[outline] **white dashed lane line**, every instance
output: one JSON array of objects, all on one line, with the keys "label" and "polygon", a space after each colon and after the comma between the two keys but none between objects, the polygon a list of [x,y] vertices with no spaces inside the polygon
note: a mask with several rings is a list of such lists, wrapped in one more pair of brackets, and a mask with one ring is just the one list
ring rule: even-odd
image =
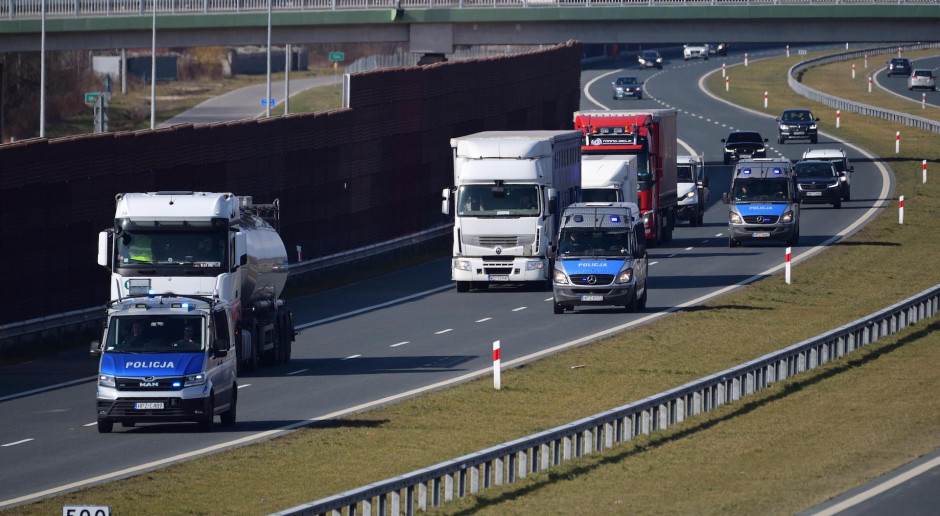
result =
[{"label": "white dashed lane line", "polygon": [[393,347],[398,347],[409,343],[411,341],[405,341],[394,344],[393,343],[390,347],[395,348]]},{"label": "white dashed lane line", "polygon": [[443,330],[435,332],[436,335],[438,335],[446,333],[453,331],[453,329],[447,329]]},{"label": "white dashed lane line", "polygon": [[485,318],[480,319],[474,322],[478,323],[485,322],[490,320],[493,318],[489,317],[485,317],[487,318]]},{"label": "white dashed lane line", "polygon": [[528,307],[519,307],[512,310],[514,312],[516,312],[524,310]]},{"label": "white dashed lane line", "polygon": [[22,440],[4,444],[0,446],[1,447],[9,447],[17,445],[26,443],[35,440],[32,438],[27,438],[29,439],[24,439]]},{"label": "white dashed lane line", "polygon": [[341,359],[341,361],[349,360],[361,357],[363,355],[357,354],[355,355],[354,355]]}]

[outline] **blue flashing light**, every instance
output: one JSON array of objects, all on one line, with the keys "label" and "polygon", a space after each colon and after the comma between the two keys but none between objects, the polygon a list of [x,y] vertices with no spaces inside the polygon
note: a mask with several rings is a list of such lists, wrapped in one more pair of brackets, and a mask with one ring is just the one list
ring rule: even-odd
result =
[{"label": "blue flashing light", "polygon": [[779,168],[774,168],[773,170],[773,174],[777,175],[781,174],[781,169]]},{"label": "blue flashing light", "polygon": [[154,289],[150,289],[148,292],[148,297],[152,299],[155,297],[155,291]]},{"label": "blue flashing light", "polygon": [[574,216],[574,221],[579,223],[584,221],[582,220],[584,220],[582,215],[579,214]]},{"label": "blue flashing light", "polygon": [[181,308],[185,310],[189,310],[189,303],[182,303]]},{"label": "blue flashing light", "polygon": [[620,223],[620,217],[617,215],[611,215],[610,218],[610,222],[614,224],[616,224]]},{"label": "blue flashing light", "polygon": [[751,173],[751,169],[747,168],[746,168],[742,170],[742,174],[747,175],[749,175]]},{"label": "blue flashing light", "polygon": [[175,381],[177,382],[173,382],[172,385],[173,388],[179,388],[182,386],[181,382]]}]

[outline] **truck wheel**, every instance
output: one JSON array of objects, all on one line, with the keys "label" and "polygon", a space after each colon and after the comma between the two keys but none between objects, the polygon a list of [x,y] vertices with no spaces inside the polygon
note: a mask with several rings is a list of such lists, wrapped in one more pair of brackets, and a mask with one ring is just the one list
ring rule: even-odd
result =
[{"label": "truck wheel", "polygon": [[111,433],[113,429],[113,421],[109,419],[97,419],[97,428],[99,433]]},{"label": "truck wheel", "polygon": [[463,293],[464,292],[468,292],[470,287],[470,282],[462,281],[458,281],[456,282],[457,292]]},{"label": "truck wheel", "polygon": [[259,363],[258,349],[254,338],[252,338],[251,343],[249,347],[249,353],[247,369],[250,372],[256,371],[258,369]]},{"label": "truck wheel", "polygon": [[236,421],[237,409],[237,385],[233,384],[233,393],[230,407],[227,411],[220,414],[220,418],[222,426],[230,426],[234,425]]},{"label": "truck wheel", "polygon": [[198,422],[199,430],[205,432],[211,432],[214,419],[214,395],[210,394],[210,395],[206,409],[206,413]]},{"label": "truck wheel", "polygon": [[554,314],[561,314],[565,311],[565,307],[562,305],[558,303],[553,303],[553,308]]}]

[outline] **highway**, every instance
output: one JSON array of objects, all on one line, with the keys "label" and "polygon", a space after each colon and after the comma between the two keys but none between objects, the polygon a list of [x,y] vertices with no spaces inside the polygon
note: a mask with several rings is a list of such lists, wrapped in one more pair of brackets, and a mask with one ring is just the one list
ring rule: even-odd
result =
[{"label": "highway", "polygon": [[[887,76],[885,64],[893,55],[888,55],[875,71],[871,80],[879,88],[896,96],[910,100],[919,104],[925,103],[930,106],[940,107],[940,92],[921,89],[907,90],[907,78],[899,76]],[[926,58],[912,59],[914,69],[932,69],[935,76],[940,75],[940,55]],[[906,111],[914,115],[918,114],[913,103]]]},{"label": "highway", "polygon": [[[294,345],[291,364],[265,368],[241,378],[237,425],[201,434],[192,423],[118,427],[113,434],[99,435],[95,427],[94,361],[82,352],[62,358],[54,374],[47,375],[42,363],[35,362],[4,369],[0,386],[0,460],[9,465],[0,471],[0,508],[101,481],[110,480],[287,431],[312,420],[333,418],[490,372],[492,341],[501,340],[503,363],[519,363],[638,324],[679,307],[694,304],[782,268],[785,247],[778,243],[747,243],[731,250],[727,241],[727,208],[719,199],[729,185],[730,167],[721,165],[721,140],[733,129],[758,130],[773,143],[775,134],[774,117],[731,107],[700,90],[702,76],[720,66],[722,59],[706,61],[668,61],[662,71],[594,69],[582,73],[582,109],[672,107],[679,109],[679,137],[694,153],[706,155],[711,183],[711,196],[703,227],[678,227],[671,243],[650,251],[650,294],[646,311],[630,315],[614,309],[587,309],[561,315],[553,315],[550,293],[508,287],[458,294],[450,282],[449,259],[441,259],[366,282],[292,301],[295,319],[302,331]],[[792,251],[795,262],[855,230],[874,214],[873,206],[892,189],[887,172],[850,146],[834,142],[821,133],[818,146],[846,146],[855,167],[851,199],[839,211],[822,205],[803,208],[800,246]],[[645,100],[612,101],[609,84],[617,74],[642,76],[648,82]],[[769,145],[768,155],[798,159],[808,144]],[[729,65],[739,58],[728,56]]]}]

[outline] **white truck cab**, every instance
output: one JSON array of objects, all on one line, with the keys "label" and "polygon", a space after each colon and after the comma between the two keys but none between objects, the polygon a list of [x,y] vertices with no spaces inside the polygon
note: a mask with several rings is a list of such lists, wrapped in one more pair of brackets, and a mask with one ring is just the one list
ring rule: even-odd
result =
[{"label": "white truck cab", "polygon": [[676,219],[687,220],[691,226],[699,226],[703,224],[704,214],[710,191],[709,186],[709,179],[705,174],[704,160],[702,156],[679,155],[677,159],[677,180],[678,208],[676,215]]}]

